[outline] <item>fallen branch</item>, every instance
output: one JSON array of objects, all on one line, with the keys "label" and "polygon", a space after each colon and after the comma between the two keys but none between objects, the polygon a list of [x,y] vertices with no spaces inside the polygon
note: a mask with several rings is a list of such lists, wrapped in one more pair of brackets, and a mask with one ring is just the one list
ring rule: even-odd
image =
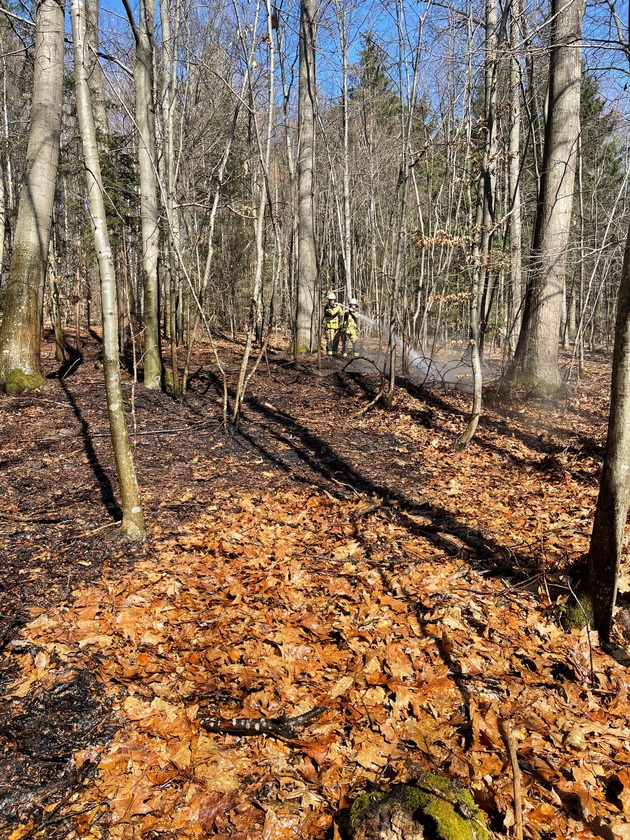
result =
[{"label": "fallen branch", "polygon": [[200,718],[200,726],[207,731],[220,734],[249,735],[270,735],[282,738],[291,738],[309,722],[314,718],[320,715],[325,711],[325,707],[321,706],[295,717],[261,718],[240,718],[226,719],[211,717]]},{"label": "fallen branch", "polygon": [[522,791],[520,771],[516,749],[510,726],[507,721],[502,721],[502,729],[510,760],[513,779],[513,787],[514,809],[515,823],[514,827],[516,840],[523,840],[523,816]]}]

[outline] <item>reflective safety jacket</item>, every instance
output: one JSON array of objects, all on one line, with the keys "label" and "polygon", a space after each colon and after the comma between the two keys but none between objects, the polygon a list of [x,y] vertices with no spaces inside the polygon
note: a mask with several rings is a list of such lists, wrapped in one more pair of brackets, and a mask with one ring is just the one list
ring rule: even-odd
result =
[{"label": "reflective safety jacket", "polygon": [[344,335],[353,336],[358,335],[358,322],[356,313],[347,310],[345,313],[343,322],[342,331]]},{"label": "reflective safety jacket", "polygon": [[341,327],[343,319],[343,309],[338,303],[333,306],[327,305],[324,309],[324,313],[325,329],[338,329]]}]

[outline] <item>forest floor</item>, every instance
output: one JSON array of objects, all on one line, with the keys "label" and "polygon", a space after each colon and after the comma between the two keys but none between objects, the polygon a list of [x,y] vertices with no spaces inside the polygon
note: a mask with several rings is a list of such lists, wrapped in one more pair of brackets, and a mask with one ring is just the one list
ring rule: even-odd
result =
[{"label": "forest floor", "polygon": [[[372,403],[378,383],[373,373],[334,361],[295,363],[280,349],[273,350],[252,379],[239,435],[224,434],[220,389],[211,355],[200,357],[185,402],[124,382],[149,535],[142,546],[116,538],[117,493],[97,341],[86,339],[82,361],[64,378],[56,377],[53,345],[44,345],[49,384],[41,392],[0,400],[0,838],[135,838],[142,840],[344,838],[347,809],[357,794],[434,770],[469,786],[496,836],[515,837],[521,815],[525,838],[630,839],[630,728],[628,611],[620,611],[611,647],[600,646],[595,633],[562,626],[588,546],[606,432],[610,359],[592,356],[579,386],[559,402],[487,403],[476,436],[464,453],[453,448],[466,423],[470,398],[456,391],[400,384],[393,408]],[[215,733],[200,727],[200,717],[275,718],[296,716],[321,706],[323,711],[290,737]],[[630,569],[626,560],[620,590],[628,597]]]}]

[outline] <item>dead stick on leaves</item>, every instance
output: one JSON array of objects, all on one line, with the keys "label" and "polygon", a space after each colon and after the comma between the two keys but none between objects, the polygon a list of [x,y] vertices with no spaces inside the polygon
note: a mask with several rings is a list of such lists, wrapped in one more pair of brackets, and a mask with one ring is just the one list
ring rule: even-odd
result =
[{"label": "dead stick on leaves", "polygon": [[516,840],[523,840],[523,816],[522,795],[521,778],[516,749],[509,722],[502,720],[502,730],[508,750],[510,760],[513,779],[514,812],[515,816],[515,836]]}]

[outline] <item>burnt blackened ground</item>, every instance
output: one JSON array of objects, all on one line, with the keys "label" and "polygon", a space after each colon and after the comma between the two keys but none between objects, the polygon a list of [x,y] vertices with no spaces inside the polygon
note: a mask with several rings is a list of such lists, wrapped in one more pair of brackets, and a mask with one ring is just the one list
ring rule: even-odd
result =
[{"label": "burnt blackened ground", "polygon": [[[101,701],[98,687],[90,673],[76,673],[53,668],[35,693],[29,692],[26,697],[13,696],[0,707],[0,740],[3,750],[3,761],[0,765],[0,832],[9,830],[12,823],[31,819],[38,825],[51,827],[50,837],[61,836],[59,826],[52,830],[52,814],[46,810],[52,803],[62,803],[65,795],[84,779],[93,768],[89,761],[78,768],[74,754],[107,736],[108,705]],[[21,647],[17,643],[12,650],[19,651]]]}]

